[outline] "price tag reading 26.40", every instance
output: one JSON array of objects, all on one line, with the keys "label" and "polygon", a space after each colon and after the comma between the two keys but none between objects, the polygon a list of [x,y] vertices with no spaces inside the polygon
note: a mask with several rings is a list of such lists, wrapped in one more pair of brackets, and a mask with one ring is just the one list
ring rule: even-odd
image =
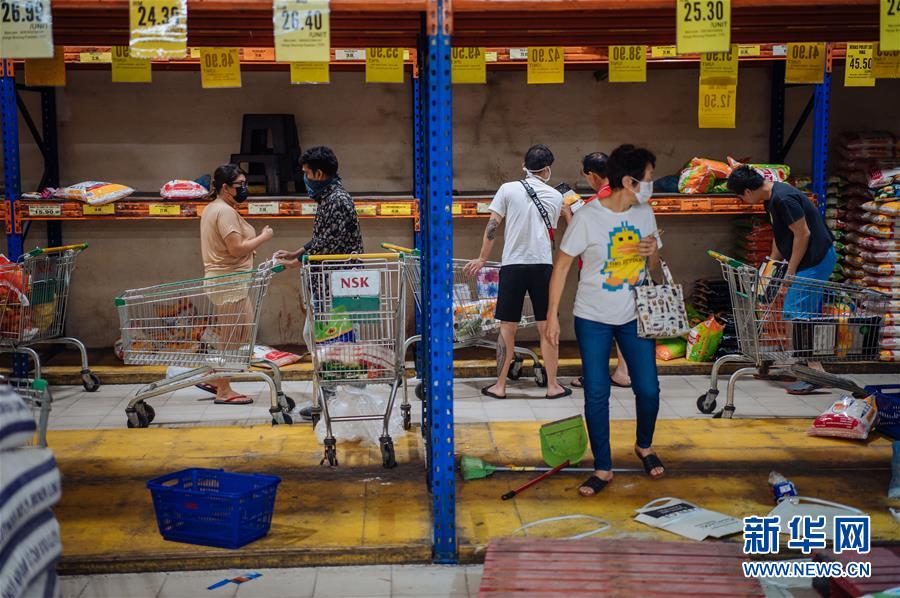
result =
[{"label": "price tag reading 26.40", "polygon": [[676,39],[678,54],[712,52],[729,52],[730,44],[731,0],[677,0],[676,5]]},{"label": "price tag reading 26.40", "polygon": [[187,50],[187,0],[130,0],[130,57],[145,59],[166,58],[184,58]]},{"label": "price tag reading 26.40", "polygon": [[330,25],[328,0],[274,0],[273,5],[274,36],[276,62],[330,62]]}]

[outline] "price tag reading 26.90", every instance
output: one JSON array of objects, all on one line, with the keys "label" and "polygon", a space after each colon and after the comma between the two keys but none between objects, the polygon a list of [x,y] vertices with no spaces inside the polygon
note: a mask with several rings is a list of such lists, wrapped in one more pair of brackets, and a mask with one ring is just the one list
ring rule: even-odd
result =
[{"label": "price tag reading 26.90", "polygon": [[730,45],[730,32],[731,4],[730,0],[677,0],[676,5],[677,20],[676,25],[676,36],[678,54],[709,52],[728,52]]},{"label": "price tag reading 26.90", "polygon": [[273,16],[276,62],[328,62],[330,58],[330,35],[329,4],[328,0],[273,0]]}]

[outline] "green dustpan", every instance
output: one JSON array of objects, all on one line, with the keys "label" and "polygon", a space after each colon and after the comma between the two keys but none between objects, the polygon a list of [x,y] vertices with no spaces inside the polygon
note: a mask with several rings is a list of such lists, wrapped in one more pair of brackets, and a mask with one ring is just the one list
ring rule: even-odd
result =
[{"label": "green dustpan", "polygon": [[540,436],[542,457],[548,466],[555,467],[568,461],[570,466],[577,465],[583,458],[586,452],[588,441],[586,429],[581,414],[542,425],[540,429]]}]

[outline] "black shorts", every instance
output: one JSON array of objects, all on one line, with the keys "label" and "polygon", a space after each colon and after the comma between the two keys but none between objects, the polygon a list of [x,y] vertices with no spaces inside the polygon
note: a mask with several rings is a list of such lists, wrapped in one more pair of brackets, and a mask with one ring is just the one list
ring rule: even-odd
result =
[{"label": "black shorts", "polygon": [[495,318],[502,322],[514,322],[518,323],[521,319],[526,291],[530,298],[536,321],[546,321],[549,297],[549,285],[553,266],[549,264],[517,264],[500,267],[498,297],[495,312]]}]

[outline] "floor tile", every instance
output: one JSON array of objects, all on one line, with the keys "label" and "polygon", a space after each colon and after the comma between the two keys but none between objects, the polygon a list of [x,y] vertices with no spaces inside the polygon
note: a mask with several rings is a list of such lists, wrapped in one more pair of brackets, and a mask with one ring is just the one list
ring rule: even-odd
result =
[{"label": "floor tile", "polygon": [[91,579],[87,576],[59,576],[60,598],[80,598]]},{"label": "floor tile", "polygon": [[350,573],[345,567],[323,567],[318,569],[314,594],[315,598],[352,598],[363,597],[370,598],[389,597],[391,593],[391,566],[354,567]]},{"label": "floor tile", "polygon": [[482,574],[483,574],[483,565],[470,565],[466,567],[466,573],[468,590],[471,597],[477,597],[479,592]]},{"label": "floor tile", "polygon": [[124,598],[144,598],[157,595],[166,579],[166,573],[142,573],[138,574],[100,575],[93,575],[80,598],[105,598],[109,597]]},{"label": "floor tile", "polygon": [[465,567],[455,566],[419,566],[412,565],[408,566],[396,566],[392,568],[392,574],[391,595],[395,597],[406,596],[432,596],[436,597],[441,596],[447,597],[468,596],[466,573]]},{"label": "floor tile", "polygon": [[203,571],[169,572],[156,598],[199,598],[207,596],[211,598],[226,598],[236,596],[238,586],[232,582],[213,590],[207,590],[208,587],[224,579],[230,579],[242,575],[244,571],[237,572],[233,570],[220,570],[218,571]]},{"label": "floor tile", "polygon": [[311,598],[315,589],[316,581],[316,568],[293,568],[291,569],[268,569],[258,570],[263,576],[238,586],[237,598]]}]

